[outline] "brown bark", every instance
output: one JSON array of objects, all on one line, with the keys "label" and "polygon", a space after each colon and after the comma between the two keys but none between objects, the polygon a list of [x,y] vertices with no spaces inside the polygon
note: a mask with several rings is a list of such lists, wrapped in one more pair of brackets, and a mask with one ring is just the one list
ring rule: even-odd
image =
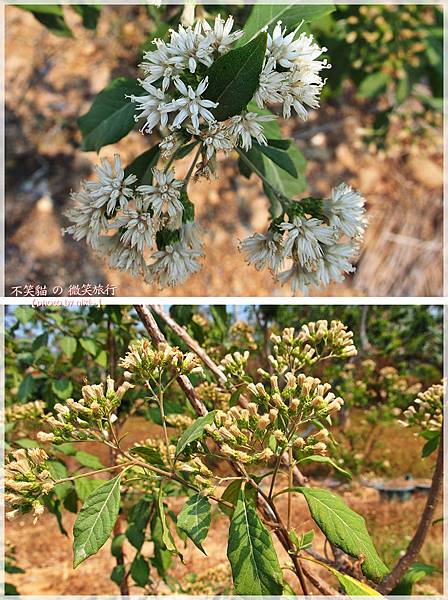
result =
[{"label": "brown bark", "polygon": [[[148,308],[142,305],[135,305],[135,308],[140,318],[142,323],[145,327],[154,343],[158,344],[166,341],[155,320]],[[205,416],[208,412],[205,406],[196,393],[188,377],[181,375],[176,379],[179,385],[187,397],[198,416]]]}]

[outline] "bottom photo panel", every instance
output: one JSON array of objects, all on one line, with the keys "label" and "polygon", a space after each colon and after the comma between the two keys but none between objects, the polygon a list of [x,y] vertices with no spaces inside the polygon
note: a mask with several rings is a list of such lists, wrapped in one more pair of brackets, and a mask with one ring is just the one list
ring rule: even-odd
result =
[{"label": "bottom photo panel", "polygon": [[52,307],[8,306],[5,312],[5,433],[4,450],[6,595],[199,595],[294,596],[443,595],[443,306],[408,305],[165,305]]}]

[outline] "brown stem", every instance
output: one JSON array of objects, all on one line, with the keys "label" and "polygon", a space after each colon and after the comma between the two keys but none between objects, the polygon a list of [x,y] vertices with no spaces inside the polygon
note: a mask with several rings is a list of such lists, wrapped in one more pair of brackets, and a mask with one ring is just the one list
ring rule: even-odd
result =
[{"label": "brown stem", "polygon": [[320,593],[324,595],[335,596],[339,595],[337,591],[332,587],[324,581],[316,576],[310,571],[302,565],[303,572],[312,584]]},{"label": "brown stem", "polygon": [[[134,305],[135,309],[139,316],[142,323],[145,327],[149,334],[155,344],[166,342],[165,338],[159,328],[154,318],[146,306],[142,305]],[[180,387],[187,397],[198,416],[205,416],[208,412],[205,406],[196,393],[189,379],[184,375],[178,375],[177,380]]]},{"label": "brown stem", "polygon": [[443,479],[443,435],[441,434],[435,468],[429,495],[416,532],[407,549],[405,554],[399,561],[388,576],[384,579],[378,587],[379,591],[383,594],[388,594],[398,583],[418,556],[433,521],[435,510],[442,493]]},{"label": "brown stem", "polygon": [[161,305],[151,305],[151,309],[165,321],[165,322],[191,350],[197,354],[197,355],[217,378],[217,379],[226,384],[227,378],[225,374],[208,355],[202,347],[190,336],[186,330],[182,327],[167,313],[163,309]]}]

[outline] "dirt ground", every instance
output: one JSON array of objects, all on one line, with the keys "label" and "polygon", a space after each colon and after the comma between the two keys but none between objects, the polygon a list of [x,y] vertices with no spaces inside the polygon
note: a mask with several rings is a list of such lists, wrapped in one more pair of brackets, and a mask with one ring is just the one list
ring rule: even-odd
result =
[{"label": "dirt ground", "polygon": [[[8,576],[8,580],[15,584],[22,594],[93,594],[116,594],[119,588],[108,578],[114,565],[109,542],[94,556],[86,561],[74,571],[72,567],[71,533],[76,516],[65,511],[63,520],[69,539],[60,533],[54,517],[45,513],[34,526],[30,517],[6,523],[6,540],[16,546],[17,565],[25,570],[25,574]],[[329,471],[317,471],[307,467],[305,473],[309,478],[308,485],[330,487],[354,509],[365,517],[369,531],[380,555],[389,566],[395,564],[411,539],[426,501],[426,495],[417,494],[405,502],[382,500],[375,489],[362,485],[359,480],[346,483],[328,477]],[[170,572],[172,579],[182,583],[192,573],[200,573],[218,567],[230,585],[231,580],[226,557],[226,544],[229,521],[215,507],[209,533],[204,544],[206,557],[189,542],[183,551],[184,563],[174,559]],[[392,464],[394,478],[411,472],[414,476],[429,477],[432,469],[432,460],[426,461],[424,467],[418,466],[421,445],[411,433],[400,429],[400,437],[395,426],[384,427],[378,439],[378,448],[398,453],[399,461]],[[298,494],[294,496],[293,525],[299,534],[313,529],[315,533],[314,550],[324,554],[324,538],[311,519],[304,499]],[[439,523],[431,528],[418,560],[442,569],[443,555],[443,526]],[[127,422],[123,431],[128,431],[127,444],[158,434],[157,427],[138,417],[133,417]],[[414,593],[429,595],[442,593],[442,575],[438,573],[427,577],[414,589]],[[183,498],[170,499],[170,506],[177,514],[182,507]],[[279,510],[283,516],[286,512],[286,496],[279,498]],[[157,594],[167,594],[171,591],[161,582],[156,589]],[[280,562],[284,563],[286,558],[281,547],[275,542]],[[320,571],[321,576],[333,585],[332,576]],[[151,554],[151,543],[147,543],[143,550]],[[438,506],[436,518],[442,515],[442,507]],[[103,462],[107,460],[107,454],[99,454]],[[130,592],[139,593],[138,588],[131,588]],[[295,590],[294,580],[288,578]]]},{"label": "dirt ground", "polygon": [[[119,271],[112,271],[83,244],[60,235],[60,227],[68,225],[62,212],[70,206],[69,191],[78,189],[80,178],[89,176],[98,159],[95,153],[81,153],[76,118],[87,111],[95,95],[114,77],[120,75],[137,76],[136,64],[139,47],[148,31],[149,22],[144,8],[138,6],[104,7],[96,34],[83,28],[77,15],[67,9],[67,20],[75,35],[73,39],[61,39],[51,34],[29,14],[14,6],[6,6],[6,294],[10,296],[12,286],[29,284],[53,286],[62,285],[67,293],[68,285],[86,283],[115,285],[117,296],[289,296],[289,290],[276,285],[267,272],[259,272],[246,265],[237,248],[238,241],[255,231],[263,231],[268,221],[267,202],[257,182],[237,176],[234,157],[221,161],[221,178],[213,183],[201,182],[192,187],[191,196],[205,232],[206,255],[202,271],[178,288],[161,291]],[[436,296],[442,294],[442,132],[429,144],[407,137],[396,150],[379,156],[371,154],[361,140],[363,130],[373,119],[373,107],[360,104],[348,89],[337,101],[325,102],[307,123],[291,122],[284,133],[293,137],[308,160],[307,174],[309,195],[328,195],[332,186],[344,180],[361,191],[367,199],[370,225],[355,274],[343,282],[312,293],[321,296]],[[125,141],[102,149],[101,155],[110,157],[118,150],[127,164],[145,148],[145,138],[135,130]]]}]

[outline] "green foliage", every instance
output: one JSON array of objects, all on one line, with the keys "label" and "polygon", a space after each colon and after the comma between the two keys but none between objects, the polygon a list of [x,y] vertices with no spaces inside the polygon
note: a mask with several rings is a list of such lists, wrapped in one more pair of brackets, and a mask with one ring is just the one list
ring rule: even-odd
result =
[{"label": "green foliage", "polygon": [[216,60],[207,72],[209,83],[206,92],[206,98],[219,103],[217,108],[213,109],[213,113],[217,120],[221,121],[239,113],[246,108],[259,84],[259,78],[263,65],[267,41],[267,33],[260,33],[255,39],[244,46],[230,51]]},{"label": "green foliage", "polygon": [[408,570],[400,581],[390,593],[391,595],[410,596],[413,594],[413,586],[427,575],[430,575],[436,572],[440,572],[440,570],[433,566],[422,563],[414,563]]},{"label": "green foliage", "polygon": [[120,505],[120,476],[118,475],[92,491],[86,499],[83,506],[80,511],[74,525],[73,533],[74,537],[73,547],[74,557],[73,564],[75,568],[90,556],[94,555],[104,544],[111,535],[115,522],[118,516]]},{"label": "green foliage", "polygon": [[277,4],[260,4],[254,6],[248,19],[244,27],[244,34],[239,41],[239,44],[247,43],[253,39],[265,28],[271,32],[280,19],[288,31],[294,29],[302,20],[309,21],[315,20],[331,12],[334,8],[330,5],[310,5],[288,4],[283,5]]},{"label": "green foliage", "polygon": [[137,178],[136,185],[151,185],[153,176],[152,170],[156,165],[159,158],[160,151],[158,145],[156,145],[151,148],[140,155],[131,163],[126,167],[125,172],[126,177],[131,174],[134,174]]},{"label": "green foliage", "polygon": [[134,116],[135,106],[125,97],[132,94],[140,95],[142,91],[138,83],[134,78],[118,77],[108,84],[106,88],[97,95],[89,111],[78,119],[78,124],[80,128],[83,140],[82,149],[86,151],[98,151],[104,146],[117,142],[129,133],[135,125]]},{"label": "green foliage", "polygon": [[227,555],[231,564],[234,586],[234,594],[241,595],[282,595],[283,589],[283,581],[282,574],[276,553],[269,533],[259,518],[252,503],[246,501],[244,489],[241,489],[235,509],[230,524]]},{"label": "green foliage", "polygon": [[176,446],[176,456],[180,455],[188,445],[202,437],[206,426],[212,423],[216,413],[216,411],[212,411],[206,415],[197,419],[189,428],[185,430],[181,437],[179,439]]},{"label": "green foliage", "polygon": [[201,551],[206,554],[203,548],[202,543],[207,536],[211,521],[210,504],[208,498],[200,494],[195,494],[187,500],[177,518],[177,524],[179,528],[185,532],[188,536]]},{"label": "green foliage", "polygon": [[48,4],[44,5],[33,5],[30,4],[26,5],[16,5],[20,8],[32,13],[34,17],[52,33],[60,37],[72,37],[73,35],[70,29],[67,25],[65,21],[62,7],[58,5],[52,5]]},{"label": "green foliage", "polygon": [[358,558],[364,556],[362,567],[363,573],[374,581],[379,581],[387,575],[389,571],[379,557],[367,530],[364,518],[349,508],[341,498],[324,489],[300,487],[295,489],[304,495],[313,518],[330,542],[351,556]]}]

